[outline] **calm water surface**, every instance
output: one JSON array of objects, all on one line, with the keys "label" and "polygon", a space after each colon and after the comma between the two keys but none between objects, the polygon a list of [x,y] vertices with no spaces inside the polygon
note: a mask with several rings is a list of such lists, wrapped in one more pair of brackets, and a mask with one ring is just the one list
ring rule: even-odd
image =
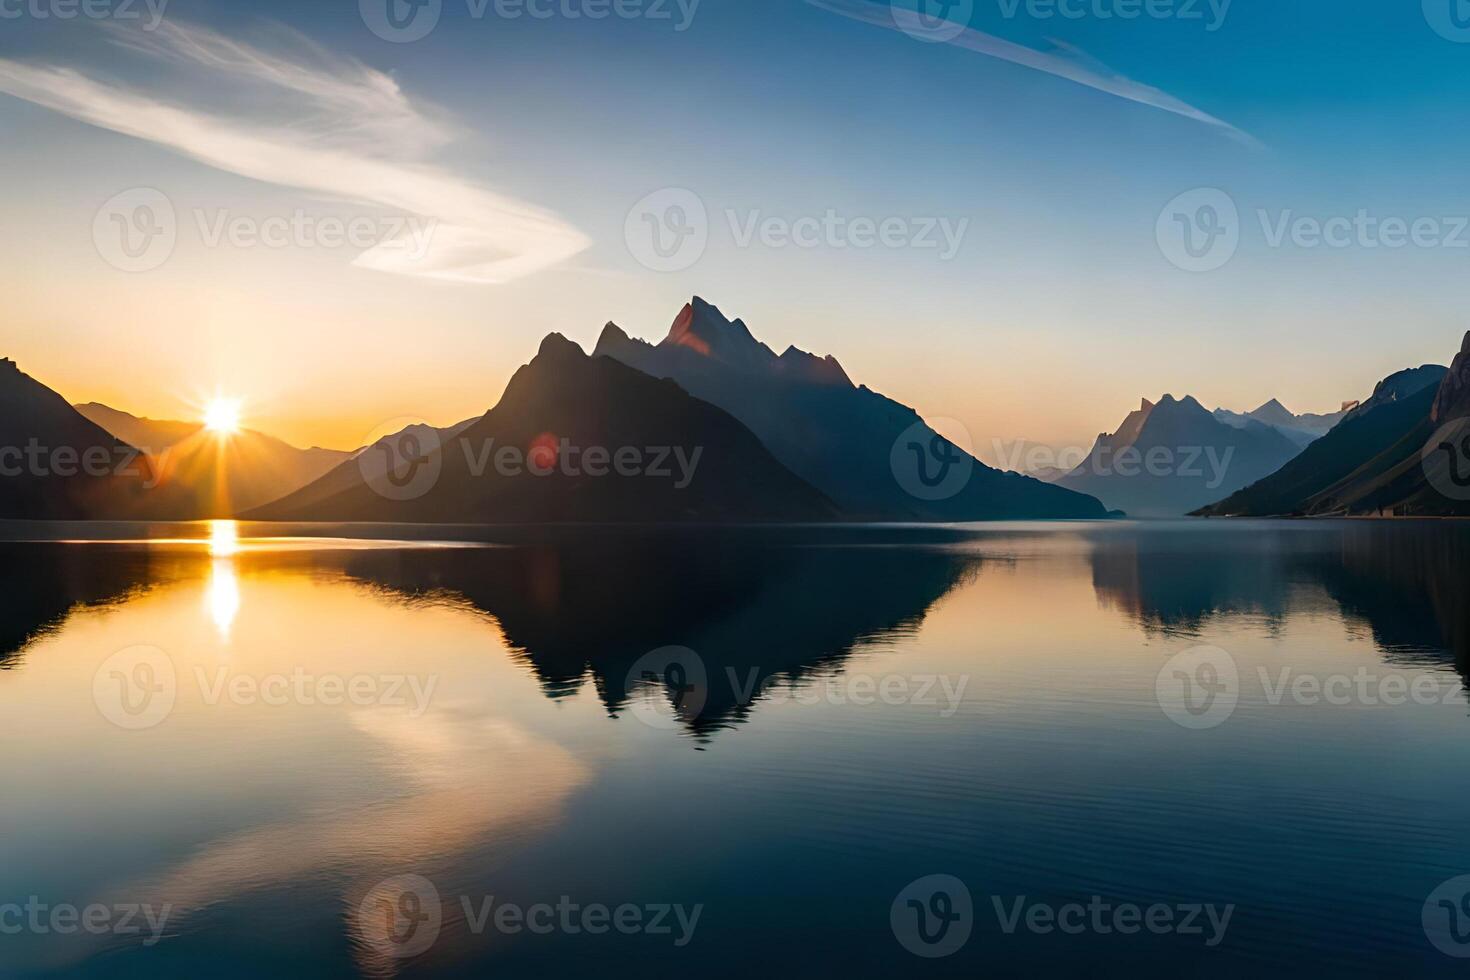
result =
[{"label": "calm water surface", "polygon": [[[374,529],[375,541],[334,538],[342,529],[219,525],[140,529],[11,525],[0,531],[0,722],[0,904],[169,908],[157,940],[116,930],[0,929],[2,977],[778,976],[1233,975],[1463,975],[1468,963],[1435,949],[1421,918],[1437,885],[1470,871],[1470,716],[1462,681],[1470,652],[1470,528],[1445,522],[1004,525],[972,528],[588,532]],[[1006,928],[997,910],[1095,901],[1110,904],[1234,907],[1224,935]],[[969,941],[947,958],[924,959],[907,952],[889,912],[914,880],[938,873],[963,880],[972,898]],[[650,930],[497,927],[493,909],[563,903],[631,910]],[[397,923],[416,917],[433,944],[405,958]]]}]

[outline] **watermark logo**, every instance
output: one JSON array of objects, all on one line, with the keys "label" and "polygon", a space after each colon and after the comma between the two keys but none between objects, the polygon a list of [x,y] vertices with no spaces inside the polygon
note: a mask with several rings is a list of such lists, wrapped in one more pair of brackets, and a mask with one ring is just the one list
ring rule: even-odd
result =
[{"label": "watermark logo", "polygon": [[1167,661],[1157,674],[1155,689],[1157,702],[1165,715],[1181,727],[1198,730],[1213,728],[1225,722],[1235,710],[1241,689],[1238,666],[1234,658],[1225,650],[1212,646],[1196,646],[1176,654]]},{"label": "watermark logo", "polygon": [[707,248],[709,236],[709,220],[704,201],[694,192],[684,188],[665,188],[647,195],[634,205],[627,215],[625,223],[625,241],[630,252],[639,263],[652,271],[668,273],[686,270],[698,262]]},{"label": "watermark logo", "polygon": [[1069,20],[1097,19],[1102,21],[1147,19],[1203,22],[1206,33],[1218,31],[1223,25],[1234,0],[1127,0],[996,0],[1001,13],[1008,21],[1022,14],[1032,19],[1047,20],[1058,18]]},{"label": "watermark logo", "polygon": [[1167,260],[1180,269],[1191,272],[1207,272],[1221,268],[1233,258],[1240,242],[1240,222],[1238,210],[1232,197],[1217,188],[1198,188],[1178,195],[1166,204],[1158,216],[1155,230],[1158,247]]},{"label": "watermark logo", "polygon": [[172,904],[130,903],[77,905],[70,903],[46,903],[39,896],[31,895],[24,903],[12,902],[0,904],[0,937],[26,933],[37,935],[77,935],[132,937],[145,936],[140,942],[143,947],[152,947],[162,939],[173,908]]},{"label": "watermark logo", "polygon": [[1068,902],[1057,905],[1031,899],[1027,896],[990,896],[1002,934],[1012,935],[1020,931],[1040,935],[1081,935],[1087,933],[1105,936],[1146,934],[1200,937],[1207,948],[1217,947],[1224,939],[1235,910],[1234,904],[1218,905],[1214,903],[1153,903],[1146,906],[1132,901],[1117,902],[1095,894],[1086,902]]},{"label": "watermark logo", "polygon": [[1465,0],[1422,0],[1423,14],[1430,27],[1441,36],[1450,41],[1457,43],[1470,43],[1470,3]]},{"label": "watermark logo", "polygon": [[433,883],[420,875],[408,874],[387,879],[373,886],[359,904],[356,924],[362,941],[385,957],[407,959],[426,952],[437,939],[443,922],[443,908],[439,893]]},{"label": "watermark logo", "polygon": [[935,873],[918,879],[903,887],[890,907],[890,925],[895,938],[908,952],[923,958],[941,958],[955,953],[968,942],[974,923],[972,897],[965,883],[955,876]]},{"label": "watermark logo", "polygon": [[[703,660],[694,650],[680,646],[666,646],[644,655],[633,664],[625,678],[625,690],[631,693],[638,690],[649,691],[651,696],[635,698],[630,706],[634,716],[651,727],[666,730],[677,728],[682,720],[697,718],[702,712],[708,699],[709,687],[707,670]],[[672,714],[662,706],[669,703],[673,709]]]},{"label": "watermark logo", "polygon": [[146,32],[153,32],[161,25],[169,0],[0,0],[0,20],[15,20],[26,18],[42,21],[52,20],[69,21],[79,17],[90,20],[114,20],[128,22],[145,20],[140,29]]},{"label": "watermark logo", "polygon": [[1428,481],[1436,490],[1449,499],[1461,501],[1470,500],[1470,417],[1461,417],[1440,427],[1425,444],[1421,452],[1421,463]]},{"label": "watermark logo", "polygon": [[121,728],[135,730],[151,728],[161,723],[172,712],[178,691],[177,674],[172,659],[162,650],[154,646],[140,645],[120,650],[106,659],[93,675],[93,701],[105,719]]},{"label": "watermark logo", "polygon": [[831,207],[805,214],[771,214],[758,207],[723,208],[723,222],[712,221],[706,202],[687,188],[666,188],[643,197],[628,213],[625,223],[625,242],[632,256],[646,268],[663,273],[687,270],[702,258],[715,231],[727,234],[730,244],[737,249],[860,250],[878,249],[928,251],[947,263],[959,254],[971,225],[970,217],[848,214]]},{"label": "watermark logo", "polygon": [[968,29],[974,13],[974,0],[890,0],[890,10],[894,25],[914,39],[928,43],[943,43],[953,40]]},{"label": "watermark logo", "polygon": [[922,420],[915,422],[901,433],[892,446],[890,454],[890,467],[896,481],[903,490],[918,499],[928,501],[949,499],[962,491],[971,479],[974,463],[972,447],[967,430],[956,419],[937,419],[936,424],[959,435],[962,444],[957,444],[937,432]]},{"label": "watermark logo", "polygon": [[725,668],[726,679],[739,704],[749,706],[759,699],[775,704],[817,705],[866,707],[875,705],[938,708],[938,718],[951,718],[961,709],[970,675],[910,674],[886,674],[879,676],[845,672],[803,683],[769,677],[762,679],[760,667],[749,667],[743,678],[733,665]]},{"label": "watermark logo", "polygon": [[420,40],[428,35],[438,24],[442,11],[442,0],[359,0],[359,12],[364,23],[371,32],[381,39],[393,43],[408,43]]},{"label": "watermark logo", "polygon": [[401,417],[382,423],[369,439],[367,447],[357,457],[359,471],[364,481],[375,493],[386,499],[400,502],[421,498],[437,485],[443,466],[442,443],[438,430],[419,418]]},{"label": "watermark logo", "polygon": [[124,272],[139,273],[157,269],[169,259],[177,243],[177,217],[172,203],[166,195],[154,188],[139,187],[122,191],[106,201],[95,214],[92,229],[93,241],[99,255],[110,265]]},{"label": "watermark logo", "polygon": [[1470,875],[1461,875],[1443,882],[1430,893],[1422,907],[1421,923],[1427,938],[1436,949],[1448,956],[1456,958],[1470,958]]}]

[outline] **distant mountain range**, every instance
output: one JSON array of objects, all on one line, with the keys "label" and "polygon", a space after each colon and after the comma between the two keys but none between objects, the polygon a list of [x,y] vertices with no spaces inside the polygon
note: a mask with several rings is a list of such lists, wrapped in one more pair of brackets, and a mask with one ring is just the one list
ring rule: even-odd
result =
[{"label": "distant mountain range", "polygon": [[1129,414],[1115,432],[1101,434],[1085,460],[1055,484],[1098,497],[1108,507],[1124,511],[1131,517],[1180,517],[1275,471],[1302,450],[1299,444],[1275,427],[1250,418],[1239,425],[1225,423],[1190,396],[1178,399],[1166,394],[1157,404],[1144,398],[1139,409]]},{"label": "distant mountain range", "polygon": [[1274,398],[1248,413],[1238,413],[1218,407],[1213,413],[1218,420],[1237,428],[1245,428],[1252,422],[1257,422],[1270,426],[1301,446],[1305,446],[1323,436],[1335,426],[1357,403],[1345,403],[1339,412],[1327,414],[1294,414],[1278,400]]},{"label": "distant mountain range", "polygon": [[325,496],[315,484],[244,516],[251,519],[276,520],[472,523],[829,521],[839,514],[830,500],[779,463],[750,431],[723,410],[694,398],[674,383],[654,378],[605,357],[592,357],[557,333],[544,339],[536,358],[515,373],[498,405],[443,443],[421,431],[411,440],[404,433],[380,443],[387,466],[376,477],[358,458],[342,464],[322,479],[338,490]]},{"label": "distant mountain range", "polygon": [[1429,365],[1390,375],[1367,400],[1324,415],[1295,415],[1274,399],[1248,413],[1207,410],[1193,397],[1146,400],[1112,433],[1102,433],[1081,465],[1046,482],[984,465],[937,433],[914,410],[853,382],[838,361],[791,347],[779,355],[698,296],[685,306],[658,345],[634,339],[608,323],[592,355],[559,334],[549,335],[486,415],[443,428],[413,425],[354,453],[296,448],[261,432],[211,433],[195,423],[143,419],[98,403],[74,406],[7,360],[0,361],[0,518],[176,520],[221,517],[268,520],[458,523],[702,523],[862,521],[924,522],[1105,517],[1111,511],[1139,517],[1470,513],[1470,333],[1450,369]]},{"label": "distant mountain range", "polygon": [[820,357],[791,346],[779,356],[753,337],[742,320],[728,320],[717,308],[696,296],[676,317],[666,337],[657,345],[631,338],[615,324],[607,323],[594,351],[656,377],[671,379],[695,397],[723,408],[751,429],[779,461],[834,501],[849,519],[912,521],[958,521],[1037,518],[1099,518],[1106,512],[1096,499],[1019,474],[992,469],[953,446],[955,464],[968,468],[968,479],[955,492],[930,498],[895,470],[894,448],[937,446],[940,436],[911,408],[854,383],[833,356]]},{"label": "distant mountain range", "polygon": [[197,423],[140,418],[95,402],[74,406],[80,414],[128,444],[138,447],[150,456],[160,476],[160,486],[171,491],[171,519],[196,519],[230,517],[277,499],[316,480],[353,454],[347,452],[318,448],[300,449],[260,432],[245,429],[223,438]]},{"label": "distant mountain range", "polygon": [[0,360],[0,516],[42,519],[125,519],[148,516],[155,507],[164,504],[150,461],[141,452],[77,412],[64,398],[23,372],[10,359]]},{"label": "distant mountain range", "polygon": [[1446,428],[1470,417],[1470,337],[1469,333],[1449,370],[1432,364],[1399,372],[1381,381],[1372,396],[1347,415],[1335,428],[1280,471],[1198,512],[1205,516],[1315,516],[1366,514],[1437,515],[1470,515],[1470,488],[1460,497],[1451,493],[1460,478],[1470,483],[1470,439],[1462,443],[1463,426],[1449,439],[1442,434]]}]

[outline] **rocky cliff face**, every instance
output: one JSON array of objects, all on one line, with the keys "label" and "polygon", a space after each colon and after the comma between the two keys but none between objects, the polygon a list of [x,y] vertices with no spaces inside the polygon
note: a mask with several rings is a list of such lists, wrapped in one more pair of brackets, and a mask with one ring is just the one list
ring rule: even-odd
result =
[{"label": "rocky cliff face", "polygon": [[1470,331],[1466,332],[1460,352],[1455,356],[1448,373],[1441,382],[1431,413],[1431,422],[1436,425],[1442,425],[1452,420],[1470,415]]}]

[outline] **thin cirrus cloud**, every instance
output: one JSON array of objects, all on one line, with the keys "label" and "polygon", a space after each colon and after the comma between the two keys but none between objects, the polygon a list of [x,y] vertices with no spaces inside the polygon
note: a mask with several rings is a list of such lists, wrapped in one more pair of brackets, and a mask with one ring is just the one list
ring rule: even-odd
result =
[{"label": "thin cirrus cloud", "polygon": [[491,190],[425,159],[458,133],[448,117],[412,102],[389,75],[329,52],[292,31],[277,31],[274,51],[233,41],[205,28],[166,23],[153,32],[117,29],[111,39],[121,48],[143,57],[151,70],[174,73],[166,90],[229,95],[230,108],[210,108],[173,101],[144,85],[103,82],[70,66],[0,60],[0,91],[94,126],[152,142],[222,171],[395,214],[428,219],[431,233],[416,240],[410,231],[377,244],[355,258],[353,265],[384,272],[466,283],[498,283],[520,278],[567,260],[589,246],[589,238],[555,214]]},{"label": "thin cirrus cloud", "polygon": [[1075,47],[1054,41],[1055,51],[1041,51],[944,19],[921,17],[916,9],[907,9],[900,0],[879,5],[863,0],[805,0],[812,6],[859,21],[903,32],[922,39],[945,43],[1039,71],[1133,102],[1165,111],[1220,129],[1232,139],[1252,147],[1261,146],[1255,138],[1232,125],[1162,91],[1118,74],[1089,58]]}]

